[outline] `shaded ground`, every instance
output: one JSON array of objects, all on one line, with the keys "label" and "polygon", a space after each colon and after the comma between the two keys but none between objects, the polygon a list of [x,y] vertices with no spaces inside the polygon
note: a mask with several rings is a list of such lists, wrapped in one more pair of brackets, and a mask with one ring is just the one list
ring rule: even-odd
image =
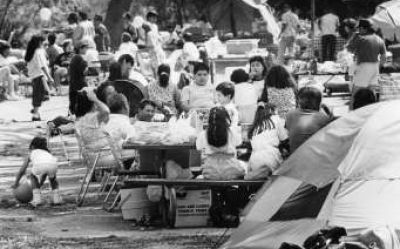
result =
[{"label": "shaded ground", "polygon": [[[230,230],[225,235],[226,229],[205,228],[187,229],[167,229],[137,226],[132,222],[123,220],[120,212],[108,213],[100,209],[99,201],[94,191],[89,191],[88,199],[84,207],[78,209],[74,203],[79,186],[86,169],[79,160],[76,143],[72,137],[67,143],[67,150],[71,160],[68,163],[57,139],[51,140],[52,149],[62,163],[59,167],[60,190],[67,204],[56,207],[46,205],[35,210],[17,203],[12,194],[11,186],[24,157],[28,152],[28,144],[35,134],[44,134],[45,122],[28,122],[30,118],[30,99],[17,102],[0,102],[0,248],[144,248],[148,249],[169,248],[215,248],[229,236]],[[47,120],[67,113],[67,97],[53,97],[49,102],[45,102],[41,109],[42,119]],[[348,100],[344,97],[337,96],[330,98],[325,98],[324,102],[339,116],[348,111],[344,103]],[[43,192],[44,199],[50,198],[48,185]]]}]

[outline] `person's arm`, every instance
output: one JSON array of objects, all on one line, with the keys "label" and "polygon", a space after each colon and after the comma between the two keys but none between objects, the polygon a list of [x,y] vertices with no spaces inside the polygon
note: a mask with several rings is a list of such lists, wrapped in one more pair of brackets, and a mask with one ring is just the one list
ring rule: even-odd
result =
[{"label": "person's arm", "polygon": [[87,93],[87,96],[90,101],[92,101],[97,108],[97,119],[99,123],[108,123],[110,111],[107,105],[98,99],[95,93],[93,88],[86,87],[81,90]]},{"label": "person's arm", "polygon": [[189,90],[189,86],[187,86],[182,89],[181,100],[181,107],[184,112],[189,112],[190,110],[190,103]]},{"label": "person's arm", "polygon": [[17,174],[15,182],[13,186],[11,187],[14,188],[18,187],[20,180],[25,173],[29,165],[30,159],[29,155],[24,161],[23,164],[20,169],[18,173]]}]

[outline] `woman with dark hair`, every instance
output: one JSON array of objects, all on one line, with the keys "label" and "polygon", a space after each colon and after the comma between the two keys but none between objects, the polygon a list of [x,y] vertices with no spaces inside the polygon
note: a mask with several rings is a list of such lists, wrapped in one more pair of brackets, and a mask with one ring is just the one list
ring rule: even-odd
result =
[{"label": "woman with dark hair", "polygon": [[76,48],[77,53],[73,57],[71,60],[68,71],[69,79],[69,99],[70,103],[69,108],[70,114],[75,114],[76,100],[78,92],[84,87],[87,86],[86,77],[87,72],[88,68],[88,64],[83,57],[86,53],[88,48],[88,44],[84,42],[80,42]]},{"label": "woman with dark hair", "polygon": [[295,81],[286,68],[280,65],[276,65],[271,67],[267,74],[263,91],[261,98],[261,102],[270,103],[276,106],[277,112],[281,118],[284,118],[287,112],[295,108],[296,106],[296,88]]},{"label": "woman with dark hair", "polygon": [[264,87],[264,83],[265,77],[267,73],[267,69],[266,64],[262,56],[254,56],[249,59],[250,70],[249,73],[250,81],[254,86],[255,87],[258,94],[258,98],[260,99]]},{"label": "woman with dark hair", "polygon": [[231,129],[231,121],[228,113],[224,107],[213,107],[210,111],[207,130],[199,134],[196,141],[196,148],[202,152],[202,156],[206,157],[202,166],[203,170],[203,175],[205,179],[220,180],[226,180],[237,179],[243,177],[245,172],[243,165],[236,157],[236,147],[242,143],[241,135]]},{"label": "woman with dark hair", "polygon": [[160,110],[164,113],[173,114],[177,114],[181,104],[180,95],[178,88],[175,84],[170,83],[170,68],[168,64],[162,64],[158,67],[157,74],[157,81],[150,82],[147,88],[147,94],[150,100],[154,102]]},{"label": "woman with dark hair", "polygon": [[31,39],[28,44],[26,53],[25,58],[26,63],[27,61],[28,74],[32,82],[33,91],[32,96],[32,102],[33,108],[31,112],[33,114],[32,121],[39,121],[41,120],[39,112],[39,108],[42,102],[49,99],[49,95],[50,89],[47,83],[54,84],[53,78],[51,76],[50,70],[48,66],[48,63],[43,45],[44,39],[42,36],[34,35]]}]

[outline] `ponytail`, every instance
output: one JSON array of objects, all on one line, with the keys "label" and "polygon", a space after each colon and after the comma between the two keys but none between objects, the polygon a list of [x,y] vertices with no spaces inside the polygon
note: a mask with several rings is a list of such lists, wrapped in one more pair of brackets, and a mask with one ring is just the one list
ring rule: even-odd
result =
[{"label": "ponytail", "polygon": [[228,134],[231,121],[228,113],[224,107],[215,107],[210,110],[210,112],[207,133],[207,140],[209,144],[215,147],[221,147],[227,144],[228,142]]}]

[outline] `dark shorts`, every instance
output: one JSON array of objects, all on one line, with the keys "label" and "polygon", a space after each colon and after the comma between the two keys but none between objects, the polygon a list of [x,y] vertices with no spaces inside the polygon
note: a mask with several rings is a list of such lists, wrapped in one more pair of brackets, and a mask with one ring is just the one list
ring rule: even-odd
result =
[{"label": "dark shorts", "polygon": [[38,77],[33,79],[32,82],[33,91],[32,96],[32,103],[33,107],[40,107],[45,95],[45,91],[43,83],[44,77],[45,76],[40,76]]}]

